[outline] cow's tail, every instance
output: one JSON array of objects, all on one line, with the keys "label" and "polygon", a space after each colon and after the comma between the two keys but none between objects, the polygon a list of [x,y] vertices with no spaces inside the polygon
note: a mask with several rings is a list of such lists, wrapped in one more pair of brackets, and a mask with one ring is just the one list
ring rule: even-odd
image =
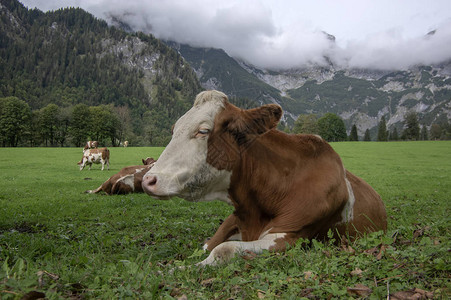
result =
[{"label": "cow's tail", "polygon": [[96,189],[92,190],[86,190],[85,193],[93,194],[98,193],[101,191],[102,191],[102,185],[100,186]]}]

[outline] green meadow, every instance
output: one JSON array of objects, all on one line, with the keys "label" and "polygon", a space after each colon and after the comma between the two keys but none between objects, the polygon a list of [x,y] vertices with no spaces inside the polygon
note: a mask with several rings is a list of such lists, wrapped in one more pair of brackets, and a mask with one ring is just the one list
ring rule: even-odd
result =
[{"label": "green meadow", "polygon": [[80,172],[77,163],[83,154],[81,148],[0,148],[0,299],[72,298],[77,299],[151,299],[155,298],[222,299],[381,299],[391,295],[418,295],[440,299],[451,298],[451,216],[451,141],[429,142],[348,142],[331,144],[342,157],[347,169],[366,180],[380,193],[386,205],[389,224],[387,233],[372,233],[353,242],[338,244],[330,242],[300,240],[295,246],[283,253],[266,252],[260,255],[246,255],[221,266],[200,268],[192,265],[208,256],[201,250],[204,240],[212,235],[221,223],[233,210],[223,202],[193,203],[176,198],[165,201],[153,199],[143,193],[113,196],[85,194],[86,190],[95,188],[124,166],[141,164],[141,159],[149,156],[157,158],[164,148],[111,148],[110,170],[100,171],[100,164]]}]

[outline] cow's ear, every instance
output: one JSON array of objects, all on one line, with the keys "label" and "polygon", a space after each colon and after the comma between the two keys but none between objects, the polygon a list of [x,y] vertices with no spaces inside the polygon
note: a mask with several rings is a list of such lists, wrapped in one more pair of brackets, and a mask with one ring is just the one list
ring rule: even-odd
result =
[{"label": "cow's ear", "polygon": [[276,127],[282,115],[282,110],[280,106],[273,104],[269,104],[257,108],[251,109],[245,111],[245,121],[247,124],[248,129],[250,129],[251,133],[261,134],[267,131]]},{"label": "cow's ear", "polygon": [[239,145],[245,144],[252,140],[257,136],[262,134],[276,127],[282,115],[282,110],[279,105],[269,104],[257,108],[246,110],[241,110],[237,108],[235,111],[229,110],[230,112],[228,116],[222,124],[225,130],[231,134]]}]

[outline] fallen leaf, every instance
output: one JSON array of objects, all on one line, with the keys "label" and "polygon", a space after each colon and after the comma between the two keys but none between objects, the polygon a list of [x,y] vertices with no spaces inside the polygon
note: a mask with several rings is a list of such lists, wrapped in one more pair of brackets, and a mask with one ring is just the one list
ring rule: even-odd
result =
[{"label": "fallen leaf", "polygon": [[353,287],[347,287],[347,291],[350,296],[356,295],[362,297],[364,297],[369,295],[372,293],[372,289],[364,285],[360,284],[357,284]]},{"label": "fallen leaf", "polygon": [[413,235],[413,239],[415,239],[423,235],[424,234],[424,230],[422,229],[416,229],[415,231],[414,229]]},{"label": "fallen leaf", "polygon": [[306,271],[302,274],[304,274],[304,279],[306,279],[306,280],[312,277],[313,273],[314,272],[308,271]]},{"label": "fallen leaf", "polygon": [[382,257],[385,251],[388,247],[388,246],[384,244],[380,244],[377,246],[364,251],[365,253],[370,254],[376,257],[377,260],[380,260]]},{"label": "fallen leaf", "polygon": [[390,300],[414,300],[433,299],[433,293],[421,289],[416,288],[406,291],[399,291],[390,296]]},{"label": "fallen leaf", "polygon": [[315,290],[312,288],[306,288],[302,290],[299,296],[302,297],[308,298],[312,298],[312,292]]},{"label": "fallen leaf", "polygon": [[352,270],[350,274],[353,276],[359,276],[364,272],[359,268],[354,269],[353,272]]},{"label": "fallen leaf", "polygon": [[45,298],[45,294],[41,292],[33,291],[31,291],[22,296],[21,300],[28,300],[43,299]]},{"label": "fallen leaf", "polygon": [[44,277],[47,277],[51,279],[52,280],[57,281],[59,278],[59,276],[55,274],[45,271],[38,271],[37,273],[38,279],[38,283],[40,287],[44,286],[45,284]]},{"label": "fallen leaf", "polygon": [[431,292],[416,288],[415,287],[415,292],[420,294],[426,297],[426,299],[432,299],[433,297],[433,293]]},{"label": "fallen leaf", "polygon": [[207,287],[212,285],[212,284],[215,280],[215,278],[209,278],[211,279],[206,279],[201,282],[201,285]]},{"label": "fallen leaf", "polygon": [[324,255],[328,258],[332,257],[331,256],[331,253],[329,251],[325,250],[322,251]]},{"label": "fallen leaf", "polygon": [[243,259],[248,260],[252,260],[256,258],[257,256],[257,254],[251,251],[247,250],[245,250],[243,254],[241,256]]},{"label": "fallen leaf", "polygon": [[380,260],[382,257],[387,247],[387,246],[388,245],[382,244],[380,248],[380,250],[376,257],[377,260]]},{"label": "fallen leaf", "polygon": [[265,298],[265,293],[263,291],[259,290],[257,293],[258,298],[261,299]]}]

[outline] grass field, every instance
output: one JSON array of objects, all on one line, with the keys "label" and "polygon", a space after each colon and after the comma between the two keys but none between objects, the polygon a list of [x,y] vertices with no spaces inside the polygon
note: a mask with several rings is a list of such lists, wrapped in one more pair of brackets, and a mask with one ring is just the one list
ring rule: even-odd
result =
[{"label": "grass field", "polygon": [[[207,256],[200,249],[205,239],[213,235],[222,220],[233,210],[223,202],[192,203],[179,199],[164,201],[155,200],[143,194],[112,196],[84,194],[84,191],[96,187],[122,167],[141,163],[141,159],[150,156],[157,158],[163,148],[111,148],[111,170],[100,171],[100,165],[93,165],[91,172],[86,169],[80,172],[76,163],[81,159],[82,150],[73,148],[0,148],[0,299],[19,299],[26,295],[34,299],[40,295],[50,299],[71,298],[137,298],[141,299],[182,297],[186,295],[188,299],[254,299],[265,298],[300,299],[353,298],[386,299],[388,294],[407,295],[416,293],[437,298],[449,298],[451,289],[451,244],[450,240],[451,220],[451,142],[407,142],[377,143],[350,142],[331,144],[342,157],[347,169],[366,180],[380,193],[386,205],[389,218],[388,233],[374,233],[347,245],[337,246],[331,243],[301,241],[285,253],[264,253],[258,256],[238,257],[228,264],[217,267],[196,268],[191,266]],[[181,270],[175,266],[187,266]]]}]

